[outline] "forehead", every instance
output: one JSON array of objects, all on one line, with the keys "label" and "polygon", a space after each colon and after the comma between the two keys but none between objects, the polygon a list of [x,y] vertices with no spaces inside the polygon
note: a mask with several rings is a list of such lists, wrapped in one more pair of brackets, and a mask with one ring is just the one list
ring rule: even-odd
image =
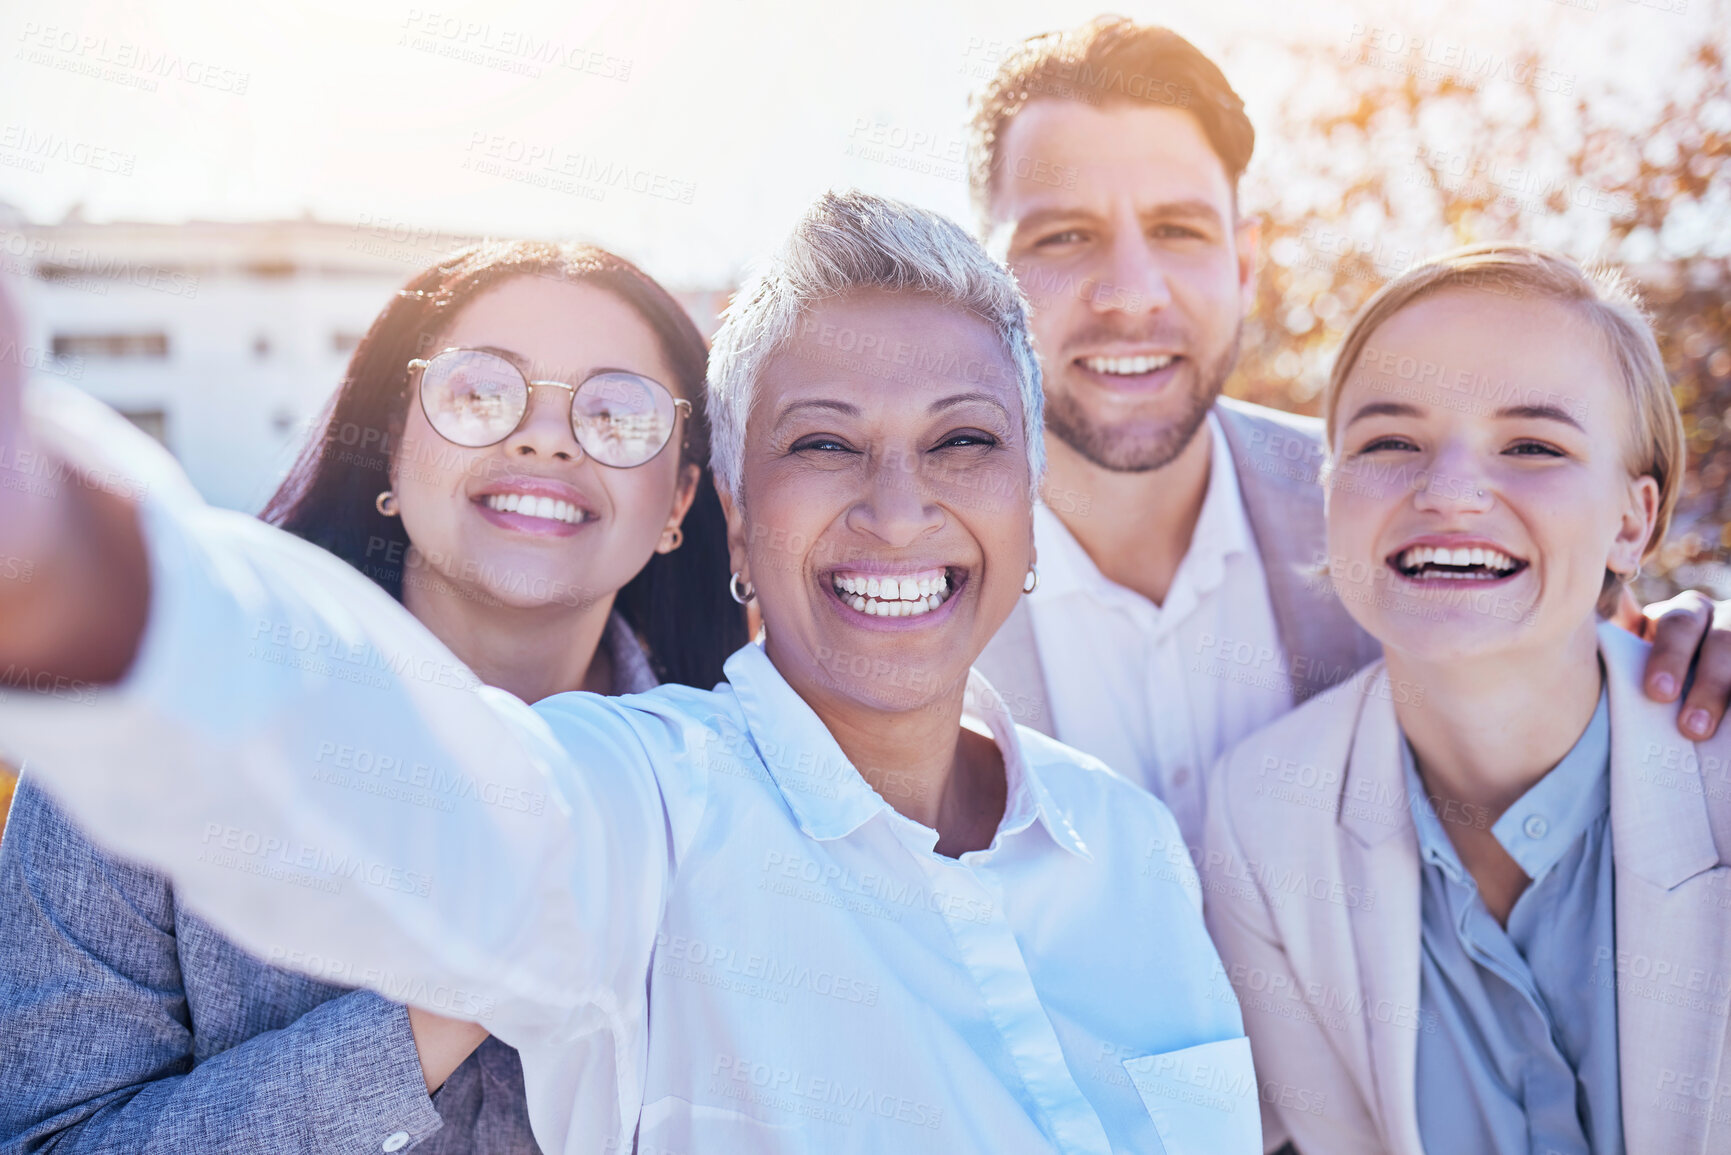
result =
[{"label": "forehead", "polygon": [[770,360],[761,378],[755,412],[772,418],[791,401],[821,399],[843,401],[866,413],[923,414],[928,405],[940,398],[966,392],[987,394],[1019,420],[1020,397],[1015,365],[997,331],[981,317],[922,293],[866,290],[826,299],[811,305],[801,317],[789,342]]},{"label": "forehead", "polygon": [[1223,215],[1230,209],[1232,188],[1226,172],[1196,117],[1181,108],[1161,104],[1118,101],[1097,105],[1065,100],[1042,99],[1031,102],[1010,120],[1001,138],[991,216],[998,221],[1014,221],[1037,210],[1067,207],[1104,212],[1109,203],[1127,194],[1141,207],[1197,198],[1219,206]]},{"label": "forehead", "polygon": [[443,335],[443,345],[494,346],[517,354],[538,373],[560,376],[602,367],[631,369],[669,382],[671,373],[653,330],[633,308],[608,291],[586,282],[571,282],[548,277],[516,276],[487,288],[464,304]]},{"label": "forehead", "polygon": [[1624,382],[1605,336],[1578,310],[1563,302],[1505,292],[1450,288],[1405,307],[1372,331],[1343,385],[1338,411],[1340,422],[1349,419],[1357,407],[1381,399],[1396,399],[1466,417],[1490,418],[1496,409],[1519,405],[1558,405],[1592,433],[1620,433],[1627,422],[1629,403]]}]

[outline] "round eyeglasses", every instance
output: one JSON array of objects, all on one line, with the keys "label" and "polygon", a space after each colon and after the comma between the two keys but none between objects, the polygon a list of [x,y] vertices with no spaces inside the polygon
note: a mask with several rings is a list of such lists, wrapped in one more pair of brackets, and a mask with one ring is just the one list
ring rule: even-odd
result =
[{"label": "round eyeglasses", "polygon": [[560,388],[572,393],[570,416],[573,437],[586,454],[601,464],[621,469],[641,466],[656,457],[670,439],[680,413],[691,416],[691,401],[674,398],[665,386],[647,377],[619,370],[600,370],[574,386],[557,380],[532,381],[508,358],[484,349],[449,348],[428,359],[409,360],[407,369],[421,371],[419,394],[422,410],[433,429],[453,444],[474,448],[496,445],[516,431],[527,417],[532,390],[540,385]]}]

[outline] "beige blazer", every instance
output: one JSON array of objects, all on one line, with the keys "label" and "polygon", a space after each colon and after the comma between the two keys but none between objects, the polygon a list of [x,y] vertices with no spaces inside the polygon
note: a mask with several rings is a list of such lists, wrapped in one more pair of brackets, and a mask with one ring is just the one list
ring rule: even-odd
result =
[{"label": "beige blazer", "polygon": [[[1420,862],[1406,795],[1394,702],[1423,695],[1420,687],[1394,684],[1380,662],[1250,737],[1222,760],[1210,798],[1203,869],[1207,921],[1241,1004],[1262,1088],[1265,1142],[1271,1151],[1288,1135],[1305,1155],[1387,1152],[1421,1155],[1414,1087],[1418,1030],[1436,1028],[1420,1014]],[[1639,688],[1649,645],[1607,623],[1598,632],[1608,682],[1615,936],[1614,958],[1595,959],[1594,980],[1617,985],[1621,1102],[1628,1155],[1696,1155],[1731,1151],[1731,1067],[1725,1063],[1731,966],[1731,726],[1707,742],[1691,743],[1675,730],[1676,706],[1651,702]]]},{"label": "beige blazer", "polygon": [[[1325,555],[1323,491],[1317,480],[1324,455],[1320,421],[1222,397],[1213,408],[1230,446],[1248,519],[1263,562],[1279,636],[1286,654],[1305,658],[1292,666],[1296,705],[1379,656],[1381,648],[1352,619],[1316,568]],[[1026,602],[1021,601],[975,663],[1001,696],[1017,721],[1056,738],[1046,678],[1063,673],[1044,668]]]}]

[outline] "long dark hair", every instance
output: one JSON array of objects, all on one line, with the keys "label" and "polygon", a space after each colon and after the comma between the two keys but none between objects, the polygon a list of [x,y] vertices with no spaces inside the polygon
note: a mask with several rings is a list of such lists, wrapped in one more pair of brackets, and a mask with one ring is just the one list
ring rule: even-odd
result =
[{"label": "long dark hair", "polygon": [[259,516],[331,552],[358,569],[400,601],[409,542],[400,519],[379,514],[374,499],[387,487],[410,400],[408,360],[429,356],[459,308],[486,289],[515,276],[536,276],[595,285],[631,307],[651,327],[676,378],[670,385],[693,406],[680,462],[698,465],[702,472],[695,499],[683,522],[684,544],[670,553],[657,555],[616,595],[615,608],[646,645],[654,671],[664,681],[709,688],[721,681],[723,660],[746,641],[746,618],[727,593],[729,570],[725,521],[708,467],[709,429],[705,405],[706,344],[684,309],[661,286],[629,261],[591,245],[518,242],[483,242],[459,250],[409,280],[384,309],[354,351],[341,384],[321,415],[322,434],[308,441],[284,480]]}]

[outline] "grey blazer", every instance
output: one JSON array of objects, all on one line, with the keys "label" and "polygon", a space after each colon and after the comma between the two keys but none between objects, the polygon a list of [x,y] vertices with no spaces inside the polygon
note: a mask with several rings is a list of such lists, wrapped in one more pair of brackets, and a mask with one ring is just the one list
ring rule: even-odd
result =
[{"label": "grey blazer", "polygon": [[[430,1155],[534,1153],[520,1062],[515,1050],[489,1037],[429,1099],[405,1008],[372,993],[326,984],[253,958],[178,903],[166,878],[97,850],[33,782],[25,767],[0,844],[0,1155],[45,1151],[74,1155],[182,1155],[189,1152],[271,1155],[364,1155],[392,1151]],[[621,693],[651,688],[656,680],[628,627],[615,614],[606,635]]]},{"label": "grey blazer", "polygon": [[[1289,664],[1295,705],[1336,684],[1380,656],[1380,647],[1349,615],[1318,568],[1326,556],[1322,489],[1318,479],[1324,456],[1321,421],[1222,397],[1213,408],[1229,444],[1251,529],[1262,558],[1278,632]],[[1047,680],[1026,602],[1021,601],[975,663],[1010,709],[1017,722],[1055,737]]]}]

